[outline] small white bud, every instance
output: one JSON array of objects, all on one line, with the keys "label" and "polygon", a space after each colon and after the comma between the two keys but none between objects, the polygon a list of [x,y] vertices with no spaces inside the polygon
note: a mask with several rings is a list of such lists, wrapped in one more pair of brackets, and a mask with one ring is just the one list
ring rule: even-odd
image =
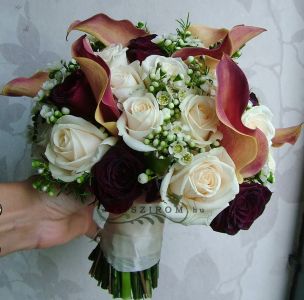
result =
[{"label": "small white bud", "polygon": [[194,61],[194,57],[193,56],[189,56],[188,58],[188,62],[191,63]]},{"label": "small white bud", "polygon": [[148,183],[149,179],[148,175],[144,173],[141,173],[138,177],[138,181],[139,183],[144,184]]},{"label": "small white bud", "polygon": [[62,107],[61,112],[65,115],[71,114],[70,113],[70,109],[66,107]]}]

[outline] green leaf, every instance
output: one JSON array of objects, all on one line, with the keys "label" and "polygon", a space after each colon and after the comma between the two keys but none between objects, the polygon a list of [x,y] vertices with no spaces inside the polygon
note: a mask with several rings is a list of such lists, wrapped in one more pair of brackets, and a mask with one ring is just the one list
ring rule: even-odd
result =
[{"label": "green leaf", "polygon": [[148,153],[150,154],[146,156],[146,159],[147,167],[153,171],[153,172],[159,176],[164,176],[167,172],[169,168],[172,161],[171,158],[159,159],[152,153]]}]

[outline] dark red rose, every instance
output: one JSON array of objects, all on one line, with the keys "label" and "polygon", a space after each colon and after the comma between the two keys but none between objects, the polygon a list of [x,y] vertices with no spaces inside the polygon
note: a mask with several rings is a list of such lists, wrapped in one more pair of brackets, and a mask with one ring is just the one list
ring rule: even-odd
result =
[{"label": "dark red rose", "polygon": [[131,207],[135,199],[140,196],[143,191],[143,186],[138,181],[138,175],[145,171],[144,158],[143,153],[137,152],[128,147],[127,145],[122,142],[118,142],[115,146],[113,146],[93,168],[92,171],[93,178],[92,179],[92,190],[100,205],[101,203],[107,212],[119,214],[125,212]]},{"label": "dark red rose", "polygon": [[235,199],[229,203],[229,206],[225,209],[212,221],[211,226],[214,231],[222,232],[227,234],[232,235],[236,234],[239,230],[248,230],[253,223],[263,212],[267,203],[270,200],[272,193],[268,188],[262,185],[255,183],[244,183],[240,185],[240,191],[238,195],[236,195]]},{"label": "dark red rose", "polygon": [[65,107],[69,108],[72,114],[83,118],[89,120],[94,120],[95,111],[97,106],[95,98],[88,82],[84,74],[81,70],[77,70],[65,79],[63,83],[56,86],[52,91],[50,95],[50,99],[53,103],[59,107]]},{"label": "dark red rose", "polygon": [[253,106],[257,106],[259,105],[259,101],[255,94],[256,93],[251,92],[249,98],[249,99],[251,102]]},{"label": "dark red rose", "polygon": [[156,34],[152,34],[144,37],[140,37],[132,40],[129,43],[127,53],[127,57],[130,63],[136,60],[142,61],[146,58],[151,55],[154,55],[167,56],[165,52],[161,49],[157,45],[150,40],[154,39],[157,35]]}]

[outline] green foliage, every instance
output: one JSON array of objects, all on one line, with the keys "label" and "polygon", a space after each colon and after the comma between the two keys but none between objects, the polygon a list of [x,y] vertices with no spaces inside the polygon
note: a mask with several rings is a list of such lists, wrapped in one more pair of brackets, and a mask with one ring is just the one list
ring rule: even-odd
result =
[{"label": "green foliage", "polygon": [[157,158],[153,153],[149,153],[146,157],[146,161],[147,167],[153,171],[154,173],[160,177],[164,176],[167,172],[172,162],[172,158],[169,157],[162,159]]},{"label": "green foliage", "polygon": [[72,194],[75,198],[80,200],[83,202],[87,197],[92,194],[88,191],[88,187],[91,182],[91,174],[86,172],[85,172],[78,177],[76,181],[72,182],[65,182],[59,179],[54,179],[50,171],[49,166],[47,160],[36,160],[36,159],[32,161],[32,168],[37,170],[37,175],[35,180],[33,183],[33,187],[38,190],[46,193],[50,196],[58,196],[62,193],[68,194]]}]

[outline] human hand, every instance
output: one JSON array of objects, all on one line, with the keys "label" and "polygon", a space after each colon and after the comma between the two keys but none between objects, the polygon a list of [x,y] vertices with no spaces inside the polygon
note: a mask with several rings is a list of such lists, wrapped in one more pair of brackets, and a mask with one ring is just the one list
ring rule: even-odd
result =
[{"label": "human hand", "polygon": [[93,213],[94,209],[93,198],[89,198],[85,203],[75,199],[70,195],[63,194],[56,197],[51,197],[32,188],[31,179],[24,182],[4,184],[0,184],[0,203],[2,207],[2,213],[0,216],[0,256],[2,256],[19,250],[39,248],[47,248],[66,243],[79,236],[86,235],[93,238],[98,230],[98,227],[93,219]]}]

